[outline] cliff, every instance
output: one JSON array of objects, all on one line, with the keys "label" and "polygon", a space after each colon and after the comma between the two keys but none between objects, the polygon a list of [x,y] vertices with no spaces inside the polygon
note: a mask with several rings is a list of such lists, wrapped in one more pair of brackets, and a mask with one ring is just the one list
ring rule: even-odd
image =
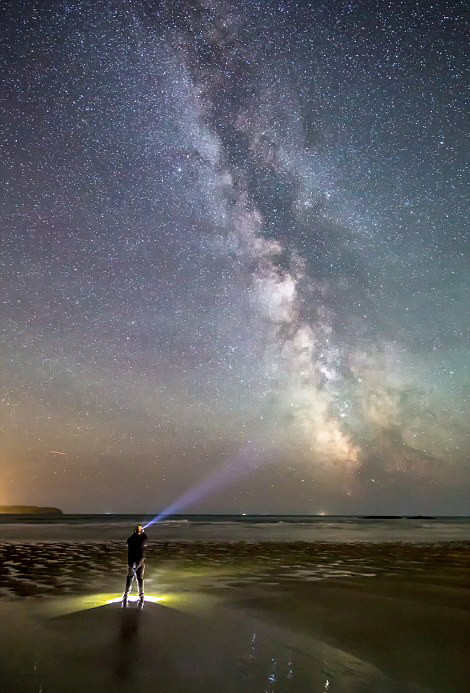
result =
[{"label": "cliff", "polygon": [[15,505],[7,505],[5,506],[0,506],[0,514],[30,515],[61,515],[63,514],[61,510],[57,508],[51,507],[25,506]]}]

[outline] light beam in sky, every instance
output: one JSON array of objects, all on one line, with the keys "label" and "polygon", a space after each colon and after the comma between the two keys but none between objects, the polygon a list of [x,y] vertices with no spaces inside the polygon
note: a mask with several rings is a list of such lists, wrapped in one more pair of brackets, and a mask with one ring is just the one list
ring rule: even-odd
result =
[{"label": "light beam in sky", "polygon": [[210,494],[225,488],[231,484],[242,479],[247,476],[269,460],[265,451],[261,452],[254,444],[250,444],[243,448],[237,455],[206,478],[185,492],[151,520],[145,524],[144,529],[152,525],[163,521],[170,516],[181,513],[193,505],[206,499]]}]

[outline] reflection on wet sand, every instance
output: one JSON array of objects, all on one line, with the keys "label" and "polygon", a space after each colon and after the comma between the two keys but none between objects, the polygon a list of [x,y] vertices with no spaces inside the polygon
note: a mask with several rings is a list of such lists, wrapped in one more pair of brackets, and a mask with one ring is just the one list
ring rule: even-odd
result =
[{"label": "reflection on wet sand", "polygon": [[[400,692],[423,691],[427,689],[390,679],[372,665],[306,634],[297,633],[262,621],[247,612],[235,611],[216,602],[205,616],[149,603],[141,613],[135,608],[123,610],[115,604],[48,619],[43,608],[42,617],[31,615],[30,624],[24,611],[26,630],[31,633],[34,626],[39,639],[35,652],[23,651],[21,684],[17,687],[13,670],[8,673],[8,693],[30,690],[52,693],[78,693],[84,691],[112,693],[171,691],[262,693],[299,693],[305,691],[336,691],[340,693],[357,693],[361,691]],[[24,672],[34,670],[35,687],[24,688]]]},{"label": "reflection on wet sand", "polygon": [[140,659],[139,627],[141,614],[133,609],[125,609],[121,615],[121,622],[119,628],[116,651],[117,655],[116,662],[117,664],[115,672],[117,679],[124,682],[131,681],[135,673],[135,669],[141,665]]}]

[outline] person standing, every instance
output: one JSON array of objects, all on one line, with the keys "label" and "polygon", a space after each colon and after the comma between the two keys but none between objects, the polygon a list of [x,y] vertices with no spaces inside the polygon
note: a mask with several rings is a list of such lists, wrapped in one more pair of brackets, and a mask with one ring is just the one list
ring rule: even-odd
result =
[{"label": "person standing", "polygon": [[122,601],[122,607],[127,607],[128,597],[134,578],[137,578],[139,594],[138,608],[143,608],[144,602],[144,579],[145,561],[144,554],[145,548],[148,538],[141,524],[137,524],[133,534],[127,539],[128,553],[128,571],[126,581],[125,589]]}]

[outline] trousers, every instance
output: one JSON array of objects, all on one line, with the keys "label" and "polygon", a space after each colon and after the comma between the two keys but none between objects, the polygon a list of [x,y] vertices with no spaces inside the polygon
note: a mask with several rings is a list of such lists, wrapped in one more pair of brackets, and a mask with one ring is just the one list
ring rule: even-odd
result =
[{"label": "trousers", "polygon": [[137,579],[139,591],[139,595],[144,595],[144,579],[143,579],[145,568],[145,563],[144,558],[140,560],[129,564],[128,569],[126,580],[125,594],[127,594],[131,589],[134,578]]}]

